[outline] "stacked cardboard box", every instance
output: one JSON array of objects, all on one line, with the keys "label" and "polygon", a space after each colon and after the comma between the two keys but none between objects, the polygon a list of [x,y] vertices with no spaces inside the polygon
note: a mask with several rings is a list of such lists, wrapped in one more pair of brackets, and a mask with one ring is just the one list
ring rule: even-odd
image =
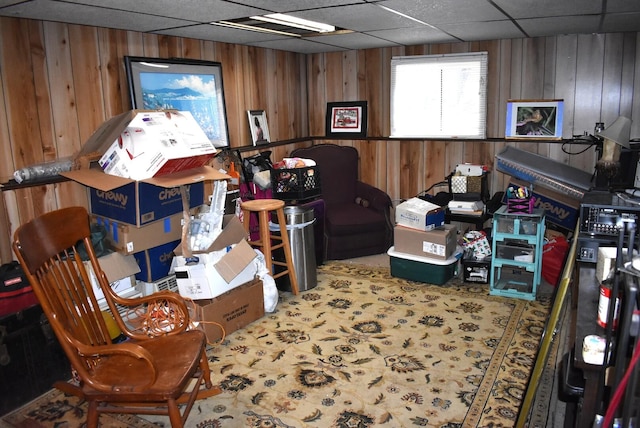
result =
[{"label": "stacked cardboard box", "polygon": [[[204,203],[204,182],[231,178],[205,164],[215,155],[215,148],[208,141],[198,137],[202,131],[194,121],[180,112],[147,112],[134,110],[115,117],[102,125],[85,144],[76,159],[77,169],[63,173],[69,178],[86,186],[93,222],[106,227],[116,252],[101,260],[101,265],[110,281],[120,288],[133,289],[132,272],[139,281],[154,282],[168,275],[175,260],[178,288],[183,296],[198,300],[200,308],[197,315],[210,341],[216,340],[223,330],[228,333],[262,316],[264,312],[261,281],[255,281],[255,268],[251,262],[257,255],[246,242],[243,227],[235,216],[226,217],[224,231],[209,250],[230,251],[210,266],[206,266],[207,254],[199,254],[202,264],[187,263],[182,255],[174,256],[181,249],[183,213]],[[158,133],[171,136],[169,144],[163,144],[164,140],[158,140]],[[203,289],[205,282],[209,292],[199,294],[192,291]],[[144,127],[153,121],[153,129]],[[185,200],[189,200],[191,206],[185,206]],[[125,272],[115,267],[128,268]],[[117,266],[110,268],[111,261]],[[102,168],[96,167],[95,160]]]},{"label": "stacked cardboard box", "polygon": [[458,262],[457,245],[457,227],[444,223],[444,208],[416,197],[402,203],[396,207],[396,224],[394,228],[394,245],[389,251],[391,270],[391,275],[407,279],[439,285],[444,284],[456,274]]}]

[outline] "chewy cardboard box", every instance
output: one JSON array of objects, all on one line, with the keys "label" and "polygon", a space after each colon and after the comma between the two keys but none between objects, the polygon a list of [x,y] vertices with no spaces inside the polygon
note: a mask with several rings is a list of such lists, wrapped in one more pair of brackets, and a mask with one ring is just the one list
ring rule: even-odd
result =
[{"label": "chewy cardboard box", "polygon": [[[136,227],[141,227],[163,219],[169,216],[183,212],[183,203],[180,188],[176,187],[167,188],[143,182],[132,182],[126,185],[107,191],[92,187],[88,188],[90,208],[92,214],[108,218],[132,225]],[[204,201],[204,182],[198,182],[186,186],[189,197],[189,209],[202,205]]]},{"label": "chewy cardboard box", "polygon": [[136,276],[137,279],[144,282],[154,282],[169,275],[176,246],[180,244],[180,240],[173,241],[145,250],[132,254],[141,271]]},{"label": "chewy cardboard box", "polygon": [[[533,190],[534,204],[534,209],[543,209],[545,212],[545,220],[563,228],[568,230],[573,231],[579,216],[580,201],[569,196],[541,186],[535,186]],[[507,187],[529,187],[530,183],[511,177]],[[506,205],[506,197],[507,191],[502,202]]]},{"label": "chewy cardboard box", "polygon": [[106,174],[114,175],[135,180],[141,180],[204,166],[216,153],[215,147],[189,112],[172,110],[156,111],[132,110],[111,118],[102,124],[92,135],[83,146],[79,155],[94,159],[99,155],[98,163]]},{"label": "chewy cardboard box", "polygon": [[[113,118],[102,125],[88,140],[74,159],[74,169],[60,174],[89,188],[90,211],[98,215],[122,221],[136,226],[140,226],[202,204],[204,199],[204,181],[230,179],[231,177],[209,166],[204,165],[204,161],[197,163],[198,167],[191,165],[190,169],[181,169],[171,173],[156,174],[148,178],[139,180],[107,174],[95,163],[119,136],[131,119],[141,112],[134,110]],[[182,185],[189,191],[190,207],[183,207],[180,189]],[[214,155],[215,151],[208,156],[207,161]]]},{"label": "chewy cardboard box", "polygon": [[[141,271],[133,256],[128,256],[115,252],[103,256],[98,259],[101,268],[107,277],[111,287],[116,293],[120,295],[124,292],[133,288],[136,284],[134,275]],[[83,263],[89,271],[89,276],[97,300],[104,298],[104,294],[91,267],[90,262],[86,261]]]},{"label": "chewy cardboard box", "polygon": [[398,205],[395,210],[396,223],[403,226],[426,231],[438,228],[445,224],[445,211],[442,207],[427,201],[414,197]]},{"label": "chewy cardboard box", "polygon": [[136,227],[127,223],[94,214],[90,214],[92,223],[104,225],[108,233],[108,237],[112,248],[122,254],[127,255],[153,248],[166,243],[173,242],[182,238],[182,231],[183,213],[180,212],[140,227]]},{"label": "chewy cardboard box", "polygon": [[239,329],[260,318],[264,315],[264,308],[263,285],[261,280],[256,278],[213,299],[197,301],[197,313],[196,318],[200,322],[199,326],[205,331],[208,343],[214,343],[224,337],[220,325],[224,330],[224,334],[227,335]]},{"label": "chewy cardboard box", "polygon": [[446,223],[443,228],[427,231],[423,231],[398,225],[394,227],[394,243],[395,251],[402,253],[442,260],[447,260],[453,255],[456,250],[457,244],[457,227]]},{"label": "chewy cardboard box", "polygon": [[[190,263],[182,254],[182,248],[175,249],[176,255],[172,263],[172,270],[175,274],[179,292],[183,296],[194,300],[214,298],[244,283],[252,280],[255,276],[257,267],[252,263],[257,255],[245,239],[246,233],[242,224],[235,215],[226,215],[223,220],[223,228],[221,233],[207,250],[192,253],[199,261],[195,264]],[[218,255],[223,252],[223,257],[214,257],[214,253]]]}]

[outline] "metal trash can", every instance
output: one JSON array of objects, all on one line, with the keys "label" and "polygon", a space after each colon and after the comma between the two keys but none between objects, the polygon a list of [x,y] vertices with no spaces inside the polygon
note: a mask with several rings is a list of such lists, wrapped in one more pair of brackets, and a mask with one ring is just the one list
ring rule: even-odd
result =
[{"label": "metal trash can", "polygon": [[[284,211],[286,223],[286,227],[291,248],[292,260],[298,283],[298,287],[300,291],[306,291],[314,288],[317,284],[317,266],[315,253],[314,230],[315,217],[313,208],[307,209],[295,206],[285,206]],[[289,276],[285,275],[277,280],[277,285],[289,292],[291,289]],[[273,256],[284,262],[284,255],[281,251]],[[278,225],[274,225],[275,231],[279,231]]]}]

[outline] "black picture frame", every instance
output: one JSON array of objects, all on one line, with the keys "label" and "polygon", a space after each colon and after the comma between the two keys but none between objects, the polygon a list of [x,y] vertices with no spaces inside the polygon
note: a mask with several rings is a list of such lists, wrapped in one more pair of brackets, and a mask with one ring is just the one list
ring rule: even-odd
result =
[{"label": "black picture frame", "polygon": [[347,102],[328,102],[326,116],[326,137],[337,137],[360,138],[366,137],[367,133],[367,101],[351,101]]},{"label": "black picture frame", "polygon": [[160,58],[125,56],[124,58],[132,108],[143,110],[174,109],[191,113],[216,148],[229,147],[229,138],[221,63],[209,61],[177,58]]}]

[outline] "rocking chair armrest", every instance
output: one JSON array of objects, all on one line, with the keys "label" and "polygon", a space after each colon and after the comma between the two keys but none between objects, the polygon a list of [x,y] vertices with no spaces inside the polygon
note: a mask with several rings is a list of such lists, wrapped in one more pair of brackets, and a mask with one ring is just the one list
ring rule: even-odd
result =
[{"label": "rocking chair armrest", "polygon": [[[124,387],[131,389],[145,389],[152,385],[156,380],[158,374],[155,365],[154,359],[150,352],[138,344],[128,342],[124,343],[95,346],[88,346],[76,341],[75,344],[81,356],[95,358],[113,356],[122,356],[144,361],[145,365],[149,371],[149,376],[146,376],[147,382],[143,384],[132,387],[130,384]],[[97,381],[89,377],[85,380],[98,390],[111,391],[122,386]]]},{"label": "rocking chair armrest", "polygon": [[[130,298],[121,297],[110,288],[112,287],[106,287],[105,294],[109,306],[119,328],[128,337],[138,340],[142,340],[147,339],[151,336],[156,335],[157,331],[150,335],[148,331],[140,330],[140,325],[131,326],[125,321],[115,305],[125,306],[131,308],[144,308],[148,311],[151,306],[157,307],[170,306],[174,315],[173,319],[181,319],[181,323],[172,323],[170,328],[161,332],[164,335],[171,335],[180,333],[188,329],[191,324],[190,315],[185,300],[179,294],[169,291],[161,291],[145,296]],[[107,276],[103,273],[105,282]]]}]

